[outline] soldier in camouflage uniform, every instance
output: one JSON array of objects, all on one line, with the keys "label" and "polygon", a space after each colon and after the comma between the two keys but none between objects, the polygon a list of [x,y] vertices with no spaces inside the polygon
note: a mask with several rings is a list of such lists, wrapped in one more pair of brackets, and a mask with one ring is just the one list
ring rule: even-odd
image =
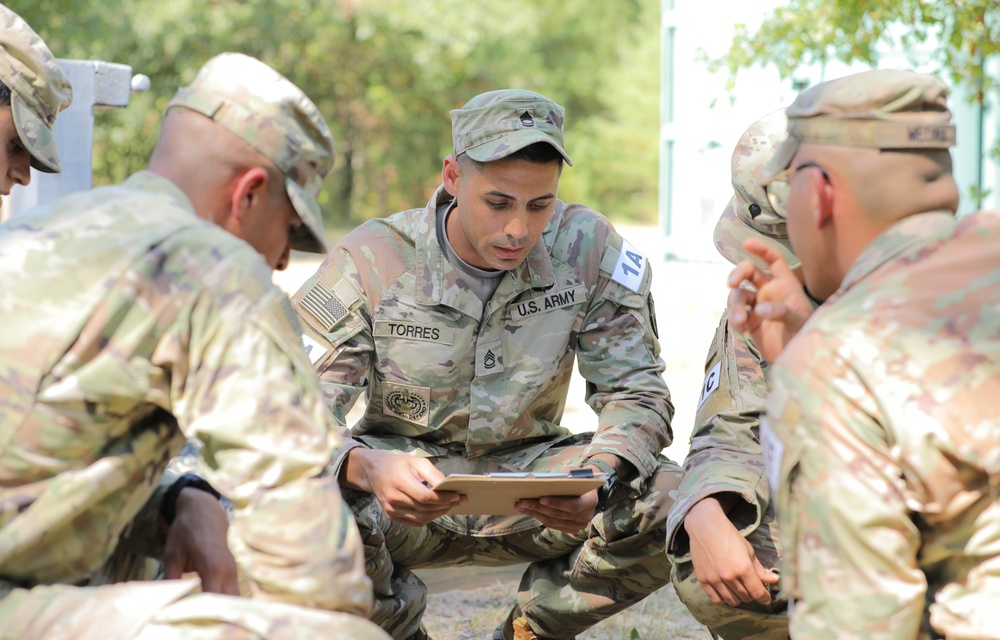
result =
[{"label": "soldier in camouflage uniform", "polygon": [[72,102],[71,85],[46,45],[23,19],[4,5],[0,5],[0,194],[8,196],[14,184],[27,185],[30,181],[30,167],[49,173],[59,173],[61,168],[53,131],[57,115]]},{"label": "soldier in camouflage uniform", "polygon": [[[370,221],[346,237],[293,298],[328,405],[340,422],[361,393],[367,393],[366,413],[352,428],[346,450],[333,464],[365,538],[368,568],[376,593],[374,619],[397,638],[422,637],[419,620],[425,605],[425,586],[410,572],[412,568],[531,563],[522,580],[518,604],[494,635],[503,638],[571,638],[669,582],[669,563],[663,552],[666,514],[681,470],[659,453],[670,443],[672,407],[663,378],[651,296],[649,261],[596,211],[556,199],[562,161],[570,162],[563,146],[563,108],[543,96],[523,90],[500,90],[479,95],[452,114],[454,153],[443,160],[443,183],[425,207]],[[615,477],[601,504],[596,489],[579,498],[522,499],[518,516],[446,515],[460,496],[429,489],[447,473],[568,470],[583,466]],[[598,432],[575,435],[560,424],[574,361],[587,381],[588,403],[600,415]]]},{"label": "soldier in camouflage uniform", "polygon": [[[297,320],[286,297],[271,282],[272,269],[285,265],[290,247],[323,251],[322,223],[315,196],[332,163],[333,141],[319,111],[298,88],[263,63],[238,53],[214,57],[171,102],[149,167],[120,186],[100,188],[18,215],[0,228],[0,323],[0,590],[0,624],[5,638],[132,638],[136,637],[313,638],[334,632],[342,638],[385,638],[369,620],[372,586],[364,574],[359,534],[326,466],[340,445],[301,342]],[[173,552],[167,577],[192,569],[201,576],[201,594],[197,578],[88,587],[97,570],[118,545],[128,543],[155,557]],[[227,539],[253,601],[231,596],[236,581],[215,575],[214,556],[226,555],[226,521],[211,486],[230,498],[236,512]],[[212,486],[191,477],[161,483],[162,470],[190,437],[203,442],[203,468]]]},{"label": "soldier in camouflage uniform", "polygon": [[[684,478],[668,519],[667,553],[673,564],[672,582],[678,595],[695,617],[722,638],[784,639],[788,637],[787,598],[779,594],[778,569],[780,554],[774,510],[767,487],[757,428],[767,394],[765,374],[769,366],[748,336],[733,329],[724,313],[709,351],[690,450],[684,464]],[[715,244],[720,253],[733,264],[756,257],[743,249],[743,242],[751,237],[777,250],[793,268],[799,265],[789,245],[784,220],[773,212],[762,186],[764,166],[787,136],[783,109],[758,121],[743,134],[732,155],[732,181],[735,193],[715,228]]]},{"label": "soldier in camouflage uniform", "polygon": [[[956,140],[946,102],[947,88],[939,79],[911,72],[879,70],[830,81],[807,90],[788,108],[789,136],[769,165],[768,193],[776,211],[784,217],[809,290],[826,299],[775,361],[761,439],[771,486],[777,502],[785,559],[782,579],[793,601],[791,631],[794,638],[1000,638],[1000,341],[1000,213],[983,211],[956,223],[958,196],[948,149]],[[772,280],[758,271],[744,271],[760,292],[756,301],[773,300]],[[781,348],[776,342],[766,344],[765,356]],[[769,253],[768,262],[779,266],[780,258]],[[765,320],[756,328],[765,341]]]}]

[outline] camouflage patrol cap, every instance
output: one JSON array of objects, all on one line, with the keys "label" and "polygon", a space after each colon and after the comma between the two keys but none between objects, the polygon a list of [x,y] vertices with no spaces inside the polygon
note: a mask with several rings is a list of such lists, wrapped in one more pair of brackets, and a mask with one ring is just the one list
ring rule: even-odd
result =
[{"label": "camouflage patrol cap", "polygon": [[325,239],[321,212],[317,200],[324,179],[334,164],[334,140],[325,121],[314,103],[294,84],[263,62],[240,53],[223,53],[212,58],[202,67],[190,85],[179,89],[165,109],[184,108],[203,114],[244,140],[277,166],[285,175],[285,186],[290,200],[303,222],[302,231],[292,238],[292,249],[316,253],[326,253],[329,249]]},{"label": "camouflage patrol cap", "polygon": [[537,142],[545,142],[555,148],[571,167],[572,162],[564,148],[563,138],[564,108],[542,95],[531,91],[518,89],[504,89],[483,93],[473,98],[461,108],[451,111],[454,156],[464,153],[478,162],[489,162],[499,160]]},{"label": "camouflage patrol cap", "polygon": [[773,177],[789,166],[801,142],[886,149],[947,149],[956,143],[956,133],[947,104],[948,86],[937,77],[908,70],[871,70],[818,84],[802,92],[787,110],[789,138],[778,150],[767,167],[768,176]]},{"label": "camouflage patrol cap", "polygon": [[731,165],[733,187],[735,192],[715,227],[714,236],[715,245],[720,254],[733,264],[746,260],[762,263],[757,257],[747,252],[742,245],[745,239],[754,238],[777,250],[791,268],[799,267],[800,262],[791,247],[788,237],[785,220],[774,211],[769,202],[763,187],[766,166],[776,149],[787,139],[785,109],[772,113],[757,121],[745,131],[733,151]]},{"label": "camouflage patrol cap", "polygon": [[31,156],[31,166],[40,172],[57,173],[62,170],[53,130],[58,113],[70,105],[72,98],[72,89],[68,79],[43,41],[22,18],[5,6],[0,4],[0,80],[11,90],[11,108],[15,128],[21,141]]}]

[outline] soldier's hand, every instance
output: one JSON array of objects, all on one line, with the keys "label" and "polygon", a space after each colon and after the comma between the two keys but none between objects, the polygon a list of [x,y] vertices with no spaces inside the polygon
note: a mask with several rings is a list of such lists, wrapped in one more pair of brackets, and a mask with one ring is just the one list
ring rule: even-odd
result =
[{"label": "soldier's hand", "polygon": [[422,526],[446,514],[454,507],[468,502],[468,497],[452,492],[436,492],[429,488],[445,478],[429,459],[355,447],[350,452],[342,475],[345,486],[375,494],[390,520],[397,523],[413,526]]},{"label": "soldier's hand", "polygon": [[177,497],[174,521],[167,531],[166,543],[163,559],[166,579],[176,579],[189,572],[196,572],[202,580],[202,591],[231,595],[239,595],[236,563],[227,543],[228,520],[224,508],[213,495],[194,488],[184,488]]},{"label": "soldier's hand", "polygon": [[752,546],[736,529],[716,499],[709,497],[694,504],[685,519],[684,526],[689,536],[692,562],[697,579],[712,602],[716,604],[726,604],[733,607],[753,601],[765,604],[771,603],[771,595],[766,585],[778,583],[779,575],[761,566]]},{"label": "soldier's hand", "polygon": [[537,519],[547,527],[571,534],[575,534],[587,527],[593,518],[598,501],[597,490],[594,489],[578,497],[556,496],[543,497],[538,499],[522,499],[515,502],[515,507],[519,512]]},{"label": "soldier's hand", "polygon": [[751,336],[766,361],[773,362],[803,325],[813,311],[813,304],[806,294],[801,282],[777,251],[761,242],[751,239],[744,242],[744,248],[768,262],[770,274],[766,273],[750,261],[743,261],[734,268],[728,279],[728,284],[731,289],[727,304],[730,323],[735,329]]}]

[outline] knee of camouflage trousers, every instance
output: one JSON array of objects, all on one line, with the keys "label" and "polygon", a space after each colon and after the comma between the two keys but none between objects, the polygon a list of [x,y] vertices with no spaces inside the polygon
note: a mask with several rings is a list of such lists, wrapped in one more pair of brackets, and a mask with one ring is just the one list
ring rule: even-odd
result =
[{"label": "knee of camouflage trousers", "polygon": [[200,587],[197,578],[150,582],[133,582],[97,587],[75,587],[67,585],[42,586],[31,589],[13,589],[0,600],[0,634],[6,640],[34,640],[40,638],[72,638],[76,640],[153,640],[167,637],[183,640],[302,640],[325,637],[359,640],[389,640],[389,636],[375,624],[357,615],[308,608],[295,605],[214,594],[194,593]]},{"label": "knee of camouflage trousers", "polygon": [[[739,607],[713,603],[695,576],[694,565],[690,562],[681,562],[674,566],[671,577],[671,581],[679,598],[689,610],[693,617],[710,629],[713,633],[724,639],[769,640],[786,640],[789,636],[789,623],[787,615],[787,600],[775,599],[769,606],[754,602],[743,604]],[[772,592],[772,597],[778,595]]]},{"label": "knee of camouflage trousers", "polygon": [[512,529],[510,533],[485,537],[462,534],[435,526],[412,528],[390,523],[373,495],[344,489],[343,493],[357,520],[365,546],[366,570],[374,585],[375,604],[372,620],[401,640],[417,632],[425,604],[425,590],[414,574],[396,565],[396,554],[425,566],[447,566],[482,559],[485,564],[529,562],[518,598],[526,621],[541,638],[573,638],[595,624],[636,603],[669,582],[671,567],[664,551],[667,516],[681,477],[680,467],[664,458],[655,474],[646,482],[642,495],[634,496],[623,484],[608,511],[597,515],[588,529],[575,536],[538,526]]},{"label": "knee of camouflage trousers", "polygon": [[669,582],[671,567],[665,552],[666,520],[682,478],[681,467],[662,456],[657,470],[646,482],[639,496],[623,490],[604,513],[597,514],[587,531],[588,535],[568,556],[534,563],[528,568],[519,591],[519,607],[534,633],[543,638],[564,639],[574,638],[596,624],[637,603]]}]

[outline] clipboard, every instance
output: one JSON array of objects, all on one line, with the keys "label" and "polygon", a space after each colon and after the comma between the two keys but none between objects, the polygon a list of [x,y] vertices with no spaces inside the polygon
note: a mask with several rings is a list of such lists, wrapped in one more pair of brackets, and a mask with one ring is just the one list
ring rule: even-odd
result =
[{"label": "clipboard", "polygon": [[505,472],[481,474],[451,474],[432,488],[436,491],[452,491],[468,496],[468,502],[449,511],[447,515],[521,515],[514,506],[518,499],[551,496],[579,496],[605,484],[606,476],[602,473],[594,474],[591,469],[575,469],[567,472]]}]

